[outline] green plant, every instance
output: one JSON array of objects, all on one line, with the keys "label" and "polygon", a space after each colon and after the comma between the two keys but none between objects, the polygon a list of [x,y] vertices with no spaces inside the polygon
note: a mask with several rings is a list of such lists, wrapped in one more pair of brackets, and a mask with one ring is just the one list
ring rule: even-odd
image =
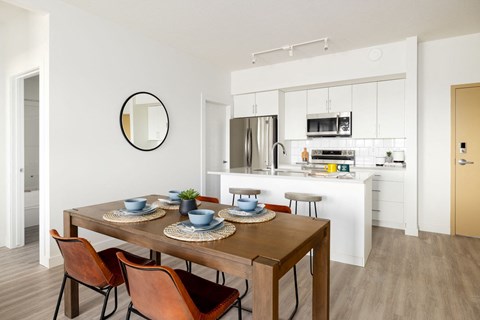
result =
[{"label": "green plant", "polygon": [[192,200],[199,196],[199,194],[196,190],[192,189],[188,189],[183,191],[179,194],[179,198],[183,200]]},{"label": "green plant", "polygon": [[392,156],[392,152],[391,151],[387,151],[389,152],[386,152],[387,157],[391,157]]}]

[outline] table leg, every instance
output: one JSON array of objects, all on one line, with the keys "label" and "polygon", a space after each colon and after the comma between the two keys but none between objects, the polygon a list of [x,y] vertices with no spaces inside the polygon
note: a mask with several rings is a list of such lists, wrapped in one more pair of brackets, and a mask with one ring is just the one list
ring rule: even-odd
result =
[{"label": "table leg", "polygon": [[[69,318],[76,318],[79,314],[79,298],[78,283],[71,280],[67,278],[64,294],[64,311],[65,315]],[[71,224],[71,217],[69,212],[64,212],[64,237],[78,237],[78,227]]]},{"label": "table leg", "polygon": [[278,262],[263,257],[259,257],[253,261],[253,295],[254,293],[253,302],[253,319],[259,319],[263,320],[270,319],[278,319],[279,291]]},{"label": "table leg", "polygon": [[330,223],[328,223],[325,229],[321,240],[313,247],[313,266],[312,311],[312,319],[319,320],[329,320],[329,305],[330,283]]},{"label": "table leg", "polygon": [[150,250],[150,259],[155,261],[156,265],[161,265],[161,253],[153,250]]}]

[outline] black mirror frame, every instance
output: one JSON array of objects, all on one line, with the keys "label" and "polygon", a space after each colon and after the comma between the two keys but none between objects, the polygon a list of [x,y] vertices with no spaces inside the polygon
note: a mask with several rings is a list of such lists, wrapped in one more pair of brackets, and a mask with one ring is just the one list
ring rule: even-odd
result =
[{"label": "black mirror frame", "polygon": [[[149,92],[142,91],[134,93],[127,98],[123,104],[121,109],[119,121],[122,134],[129,144],[135,148],[141,151],[152,151],[158,148],[163,144],[167,137],[169,132],[170,123],[168,112],[165,106],[161,100],[156,96]],[[163,107],[165,111],[167,119],[167,130],[163,139],[158,146],[155,147],[150,149],[143,149],[133,144],[128,138],[125,133],[123,126],[122,117],[124,109],[128,101],[137,94],[147,94],[153,97],[159,101]]]}]

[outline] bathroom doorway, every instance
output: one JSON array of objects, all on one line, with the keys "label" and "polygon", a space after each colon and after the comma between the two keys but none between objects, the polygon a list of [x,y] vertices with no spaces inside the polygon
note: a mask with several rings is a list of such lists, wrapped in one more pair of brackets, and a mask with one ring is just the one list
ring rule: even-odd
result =
[{"label": "bathroom doorway", "polygon": [[39,219],[39,76],[38,74],[24,79],[24,146],[24,230],[25,244],[34,241],[39,241],[34,237],[38,235]]}]

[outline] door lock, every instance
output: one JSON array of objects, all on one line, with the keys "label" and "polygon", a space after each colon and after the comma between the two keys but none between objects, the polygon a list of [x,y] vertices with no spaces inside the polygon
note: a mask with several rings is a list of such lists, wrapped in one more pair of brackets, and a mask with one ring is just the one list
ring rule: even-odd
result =
[{"label": "door lock", "polygon": [[458,164],[463,165],[470,164],[474,164],[474,162],[472,161],[468,161],[464,159],[459,159],[458,162]]}]

